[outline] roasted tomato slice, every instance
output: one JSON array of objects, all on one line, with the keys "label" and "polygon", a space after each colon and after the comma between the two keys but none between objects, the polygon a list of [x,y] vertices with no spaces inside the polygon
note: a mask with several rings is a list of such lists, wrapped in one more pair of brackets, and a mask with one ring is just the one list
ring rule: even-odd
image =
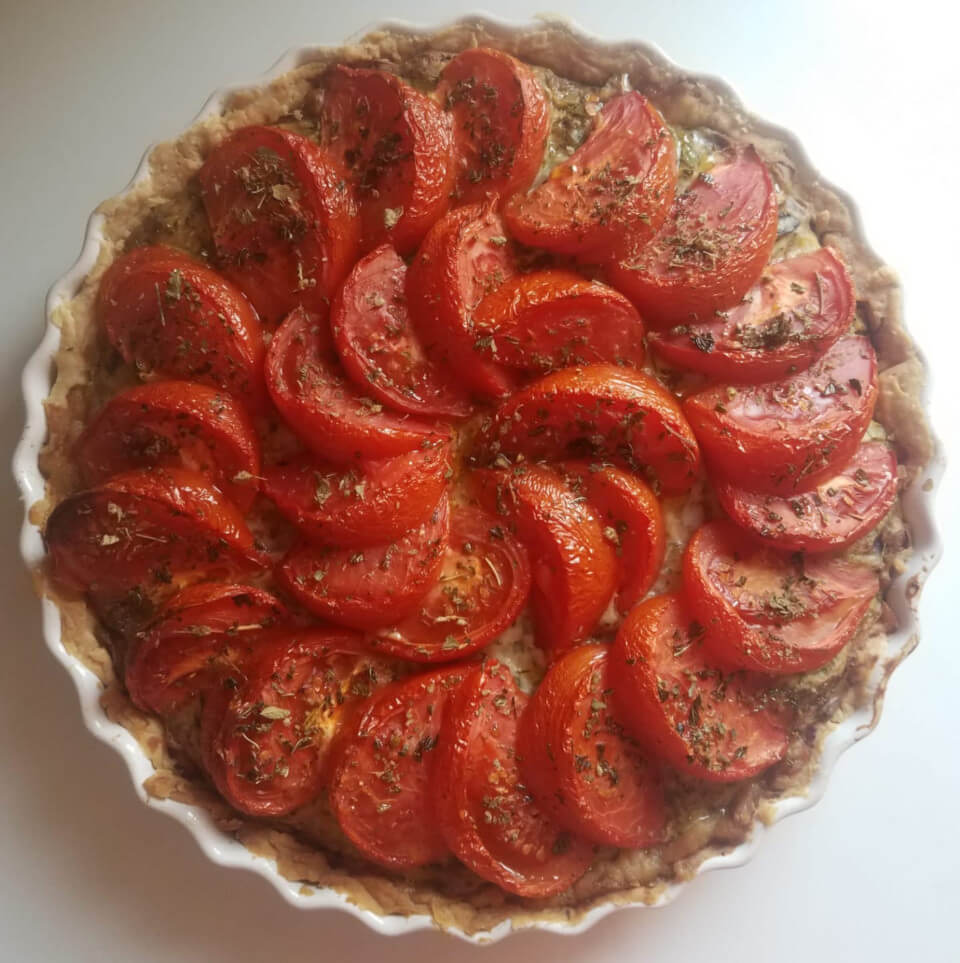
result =
[{"label": "roasted tomato slice", "polygon": [[407,277],[407,291],[412,319],[416,330],[429,355],[440,368],[447,370],[468,389],[484,397],[500,397],[509,392],[513,383],[508,372],[485,357],[485,345],[475,328],[473,315],[481,300],[517,272],[512,247],[507,238],[499,215],[490,206],[466,205],[452,211],[434,225],[411,264]]},{"label": "roasted tomato slice", "polygon": [[434,762],[433,783],[436,816],[447,845],[466,866],[483,878],[516,895],[529,898],[543,898],[566,890],[587,870],[592,858],[592,846],[561,829],[535,804],[524,783],[516,753],[516,734],[519,720],[529,699],[518,688],[506,667],[492,659],[471,670],[447,703]]},{"label": "roasted tomato slice", "polygon": [[723,508],[736,524],[770,546],[780,549],[813,553],[845,548],[876,527],[892,505],[897,495],[897,462],[893,451],[881,441],[862,444],[849,463],[814,489],[787,497],[752,492],[722,481],[715,485],[716,494]]},{"label": "roasted tomato slice", "polygon": [[326,324],[322,319],[298,308],[286,320],[274,335],[266,359],[267,386],[275,405],[290,426],[310,448],[322,457],[341,464],[355,459],[388,457],[415,449],[424,442],[438,440],[439,434],[429,425],[400,415],[384,412],[381,404],[359,392],[344,376],[336,361],[325,352]]},{"label": "roasted tomato slice", "polygon": [[700,779],[725,782],[749,778],[780,760],[787,751],[786,715],[763,688],[759,678],[721,668],[707,646],[705,626],[694,620],[678,594],[654,597],[635,607],[622,625],[610,654],[609,677],[614,681],[614,708],[626,727],[645,748],[675,768]]},{"label": "roasted tomato slice", "polygon": [[719,477],[760,492],[790,494],[811,489],[834,473],[852,458],[871,420],[877,396],[877,364],[873,347],[867,337],[843,337],[810,369],[787,379],[750,387],[715,386],[687,397],[682,407],[708,460],[709,468]]},{"label": "roasted tomato slice", "polygon": [[628,92],[611,99],[598,114],[591,134],[569,159],[553,168],[547,180],[528,194],[516,194],[504,204],[504,217],[512,235],[523,243],[561,253],[602,257],[616,249],[626,236],[639,246],[652,237],[668,215],[676,186],[677,166],[675,142],[661,115],[640,93]]},{"label": "roasted tomato slice", "polygon": [[609,266],[610,282],[633,301],[651,326],[712,321],[715,311],[736,305],[758,278],[771,253],[777,230],[777,199],[768,170],[751,147],[697,177],[688,190],[677,195],[670,214],[652,240],[628,238],[626,248]]},{"label": "roasted tomato slice", "polygon": [[348,170],[360,208],[361,250],[366,252],[384,243],[390,243],[402,254],[410,253],[448,206],[453,180],[451,123],[449,117],[433,101],[393,75],[380,70],[336,65],[324,74],[322,91],[318,91],[319,138]]},{"label": "roasted tomato slice", "polygon": [[354,382],[378,401],[400,412],[427,417],[462,417],[470,414],[471,408],[463,393],[454,387],[448,374],[429,358],[413,328],[407,305],[405,286],[407,270],[405,263],[391,246],[383,245],[358,262],[335,298],[331,311],[331,325],[338,354],[345,369]]},{"label": "roasted tomato slice", "polygon": [[134,704],[160,715],[172,711],[215,683],[224,667],[248,662],[259,645],[262,631],[284,616],[285,608],[277,598],[262,589],[242,584],[203,583],[187,587],[168,601],[148,629],[136,640],[127,657],[125,675],[126,686]]},{"label": "roasted tomato slice", "polygon": [[97,312],[112,345],[143,375],[158,374],[213,385],[256,405],[262,398],[262,338],[257,315],[237,288],[207,266],[171,248],[158,246],[137,248],[114,261],[103,275],[97,295]]},{"label": "roasted tomato slice", "polygon": [[440,102],[453,116],[456,181],[454,195],[459,202],[476,202],[495,195],[503,197],[530,187],[540,168],[550,128],[550,109],[544,90],[530,68],[502,51],[489,48],[471,48],[461,52],[448,63],[440,77],[437,93]]},{"label": "roasted tomato slice", "polygon": [[606,362],[639,367],[645,358],[642,320],[628,300],[612,288],[597,282],[591,282],[572,272],[553,269],[515,276],[482,300],[473,316],[478,343],[490,359],[508,366],[541,373],[569,365]]},{"label": "roasted tomato slice", "polygon": [[246,412],[231,396],[205,385],[189,382],[159,381],[129,389],[113,397],[98,414],[79,439],[74,453],[86,484],[96,485],[121,472],[138,468],[180,466],[207,475],[242,511],[248,511],[256,495],[260,470],[260,452],[255,430]]},{"label": "roasted tomato slice", "polygon": [[808,368],[848,330],[855,313],[854,288],[845,264],[830,247],[772,264],[740,304],[703,323],[691,322],[648,337],[656,356],[678,367],[735,383],[755,383],[782,378]]},{"label": "roasted tomato slice", "polygon": [[450,541],[443,559],[439,579],[420,603],[415,612],[395,624],[377,630],[366,639],[372,649],[418,662],[437,662],[452,661],[483,648],[513,623],[526,603],[531,585],[530,563],[525,549],[501,523],[500,519],[476,508],[458,505],[452,513]]},{"label": "roasted tomato slice", "polygon": [[480,470],[473,473],[473,482],[480,499],[487,508],[512,523],[529,554],[532,567],[531,600],[538,644],[551,655],[557,655],[589,636],[605,612],[617,585],[617,564],[612,544],[605,536],[600,518],[594,509],[574,493],[559,474],[544,466],[528,465],[510,471]]},{"label": "roasted tomato slice", "polygon": [[802,553],[786,554],[757,544],[728,521],[717,521],[701,526],[688,542],[684,557],[684,587],[690,610],[708,629],[712,651],[730,665],[771,673],[811,671],[829,662],[851,638],[878,590],[877,578],[869,569],[839,559],[805,558]]},{"label": "roasted tomato slice", "polygon": [[353,196],[342,167],[314,143],[299,134],[273,127],[252,126],[237,130],[211,152],[199,173],[201,193],[224,272],[244,291],[267,324],[276,324],[299,304],[314,312],[324,312],[329,299],[356,258],[359,235]]},{"label": "roasted tomato slice", "polygon": [[651,846],[663,839],[665,808],[658,774],[614,717],[611,698],[615,681],[607,676],[608,646],[588,645],[575,648],[552,665],[532,697],[519,725],[518,750],[521,771],[538,804],[562,827],[597,844],[631,848]]},{"label": "roasted tomato slice", "polygon": [[585,497],[599,515],[605,537],[615,548],[619,572],[617,610],[625,615],[650,589],[659,574],[664,558],[666,542],[663,515],[658,500],[648,485],[636,476],[611,466],[569,461],[560,466],[562,473],[576,495]]},{"label": "roasted tomato slice", "polygon": [[556,371],[516,392],[502,404],[479,438],[481,457],[522,454],[533,459],[587,458],[598,461],[613,461],[647,476],[655,490],[670,494],[687,492],[700,471],[698,443],[675,397],[650,375],[611,365],[599,364]]},{"label": "roasted tomato slice", "polygon": [[428,520],[446,490],[450,461],[449,446],[438,441],[411,452],[385,459],[359,462],[345,470],[304,457],[299,457],[264,470],[263,491],[294,524],[312,541],[349,547],[373,546],[398,537]]},{"label": "roasted tomato slice", "polygon": [[454,666],[390,684],[373,695],[338,736],[331,760],[329,788],[331,808],[345,834],[366,858],[393,869],[409,869],[443,859],[449,851],[434,816],[430,774],[447,701],[470,669]]},{"label": "roasted tomato slice", "polygon": [[415,610],[436,580],[442,564],[450,533],[448,498],[444,496],[427,522],[394,541],[362,549],[354,549],[305,545],[295,549],[287,555],[277,573],[282,583],[310,611],[335,623],[363,629],[371,629],[390,624]]}]

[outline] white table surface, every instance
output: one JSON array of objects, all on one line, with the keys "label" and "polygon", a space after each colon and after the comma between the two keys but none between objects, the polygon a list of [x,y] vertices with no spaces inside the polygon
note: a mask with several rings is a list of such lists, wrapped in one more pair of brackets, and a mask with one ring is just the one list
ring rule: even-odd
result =
[{"label": "white table surface", "polygon": [[[294,911],[256,877],[220,869],[205,861],[184,829],[138,803],[121,760],[83,730],[71,682],[42,647],[37,604],[15,553],[20,507],[10,478],[0,478],[3,489],[1,609],[4,631],[0,689],[0,959],[21,961],[420,960],[426,958],[524,960],[547,954],[594,961],[806,960],[941,961],[960,959],[955,919],[960,897],[958,858],[960,640],[956,616],[960,553],[951,549],[924,591],[922,646],[894,676],[880,729],[841,760],[824,802],[769,832],[755,860],[743,869],[702,877],[670,908],[616,913],[582,937],[525,933],[484,951],[431,932],[387,941],[342,914]],[[163,2],[0,0],[0,283],[2,448],[10,452],[20,429],[19,371],[40,336],[44,290],[76,258],[88,211],[127,182],[147,142],[177,133],[218,85],[252,79],[295,43],[337,43],[379,18],[410,9],[421,23],[437,22],[469,8],[431,0],[396,7],[380,0],[167,0]],[[960,445],[952,387],[960,351],[957,311],[957,56],[944,2],[882,3],[659,0],[554,5],[600,35],[645,37],[686,67],[724,75],[755,111],[796,130],[823,173],[859,197],[870,240],[905,279],[909,324],[934,365],[936,426],[956,461]],[[956,465],[940,488],[939,509],[946,542],[960,545]],[[538,12],[536,3],[487,2],[490,12],[519,19]]]}]

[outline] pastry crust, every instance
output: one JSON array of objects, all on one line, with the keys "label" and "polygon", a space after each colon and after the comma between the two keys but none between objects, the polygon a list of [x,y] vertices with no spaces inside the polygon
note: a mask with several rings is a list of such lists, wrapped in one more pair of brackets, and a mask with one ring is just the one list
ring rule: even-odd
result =
[{"label": "pastry crust", "polygon": [[[596,42],[555,21],[518,31],[472,18],[430,34],[396,28],[376,31],[350,47],[313,50],[310,61],[266,85],[233,94],[222,111],[197,123],[175,140],[158,146],[150,153],[149,174],[126,193],[102,204],[103,238],[98,258],[75,297],[58,309],[53,321],[62,330],[55,383],[46,404],[49,437],[39,459],[47,484],[46,497],[31,507],[30,519],[41,528],[52,506],[80,485],[69,451],[89,416],[108,397],[131,380],[129,372],[104,373],[105,350],[94,315],[94,298],[103,271],[127,245],[158,238],[199,255],[212,249],[193,178],[211,148],[229,132],[248,124],[301,121],[297,114],[324,68],[332,62],[373,62],[416,80],[430,75],[442,58],[472,45],[493,45],[572,82],[608,89],[622,78],[649,97],[673,126],[710,128],[736,142],[751,142],[769,166],[779,189],[807,211],[820,242],[840,249],[850,266],[858,291],[858,311],[876,347],[880,370],[880,397],[875,417],[897,449],[904,487],[917,483],[935,451],[923,407],[924,366],[903,324],[897,276],[867,246],[849,200],[821,180],[792,135],[748,114],[722,81],[687,75],[640,44]],[[383,871],[354,856],[324,813],[301,813],[281,824],[266,824],[239,816],[184,765],[158,720],[136,710],[120,686],[94,620],[84,601],[53,586],[39,570],[37,588],[59,604],[64,645],[102,680],[104,711],[136,737],[157,771],[145,784],[152,796],[205,806],[219,826],[257,853],[272,858],[283,876],[310,885],[334,887],[360,906],[379,914],[427,914],[441,927],[471,933],[488,930],[508,919],[518,926],[537,920],[574,922],[597,904],[655,903],[672,883],[691,877],[704,859],[742,842],[778,798],[803,792],[816,770],[819,747],[830,728],[865,701],[867,680],[884,651],[893,613],[878,604],[850,646],[832,664],[794,684],[792,696],[811,721],[811,731],[795,741],[786,760],[765,776],[740,784],[704,790],[700,798],[686,787],[684,813],[669,843],[652,851],[601,851],[587,875],[560,897],[542,901],[522,900],[498,890],[452,862],[401,876]],[[878,541],[852,549],[880,569],[883,589],[903,568],[911,538],[897,505],[872,538]]]}]

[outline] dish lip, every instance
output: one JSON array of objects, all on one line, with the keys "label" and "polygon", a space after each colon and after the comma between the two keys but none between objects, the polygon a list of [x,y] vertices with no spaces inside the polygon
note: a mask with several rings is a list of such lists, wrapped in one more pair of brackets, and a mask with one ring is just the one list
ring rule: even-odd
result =
[{"label": "dish lip", "polygon": [[[61,637],[59,610],[51,598],[41,598],[42,633],[48,649],[75,682],[85,726],[95,737],[113,748],[124,760],[140,800],[185,826],[206,856],[218,865],[246,870],[265,878],[290,905],[300,909],[337,909],[348,913],[382,935],[391,936],[437,928],[429,916],[381,915],[356,905],[336,890],[304,885],[280,876],[273,861],[256,855],[217,828],[208,812],[200,807],[151,797],[143,785],[155,770],[133,735],[109,719],[100,703],[102,685],[93,673],[66,650]],[[946,462],[941,444],[934,438],[934,455],[924,472],[900,497],[912,537],[914,551],[903,573],[892,583],[886,600],[898,618],[899,630],[888,636],[885,658],[879,661],[870,682],[873,699],[834,728],[825,738],[816,773],[804,794],[777,800],[766,823],[756,822],[751,837],[731,850],[705,858],[694,874],[740,866],[749,861],[769,827],[786,817],[810,808],[822,798],[834,766],[845,751],[872,731],[879,721],[884,694],[893,668],[915,648],[919,641],[918,606],[921,587],[943,553],[934,518],[934,503]],[[97,258],[103,238],[104,215],[94,211],[87,223],[82,247],[76,262],[51,286],[45,301],[46,330],[21,375],[26,414],[24,431],[14,453],[12,468],[25,507],[19,549],[29,572],[35,573],[45,554],[41,530],[30,519],[30,507],[44,496],[45,484],[38,460],[47,432],[44,401],[50,393],[60,333],[53,320],[57,307],[74,297]],[[437,25],[421,25],[401,20],[378,21],[346,39],[354,43],[371,32],[391,30],[425,35],[467,24],[486,25],[498,31],[521,33],[547,22],[560,25],[585,43],[635,47],[661,66],[674,68],[724,93],[740,106],[743,101],[726,80],[706,73],[687,71],[669,59],[657,45],[645,40],[606,39],[584,30],[564,16],[537,17],[523,24],[485,14],[461,16]],[[653,903],[606,901],[587,910],[573,923],[536,920],[517,925],[509,919],[486,931],[468,933],[453,927],[444,931],[473,943],[493,943],[520,929],[537,929],[564,935],[580,934],[619,908],[655,908],[671,902],[693,879],[669,884]],[[303,45],[290,48],[265,72],[251,82],[221,87],[211,94],[187,127],[221,111],[233,93],[265,85],[288,71],[312,61],[330,45]],[[857,240],[874,254],[864,237],[858,205],[846,192],[822,181],[842,198],[851,212]],[[803,145],[791,131],[763,120],[764,127],[775,133],[812,167]],[[153,143],[145,150],[132,179],[117,196],[124,196],[148,176]],[[923,395],[924,410],[930,416],[930,367],[918,350],[927,374]]]}]

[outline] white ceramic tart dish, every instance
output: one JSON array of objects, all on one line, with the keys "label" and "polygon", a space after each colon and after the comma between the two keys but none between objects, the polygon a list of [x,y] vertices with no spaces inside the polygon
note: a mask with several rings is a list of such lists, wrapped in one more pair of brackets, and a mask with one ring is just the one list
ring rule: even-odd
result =
[{"label": "white ceramic tart dish", "polygon": [[[86,727],[124,757],[140,799],[184,824],[213,862],[259,873],[294,907],[345,910],[385,936],[434,927],[474,941],[495,941],[522,927],[578,933],[619,907],[665,905],[699,872],[744,864],[762,839],[764,827],[814,804],[823,795],[832,767],[844,751],[875,728],[891,673],[919,641],[916,611],[920,587],[941,553],[931,509],[943,462],[925,419],[925,367],[903,324],[898,281],[864,240],[853,201],[820,178],[793,134],[749,115],[724,81],[684,72],[649,44],[637,41],[603,42],[557,21],[518,26],[472,17],[433,30],[385,23],[344,48],[302,47],[287,53],[262,79],[215,92],[182,138],[149,149],[128,188],[92,214],[79,260],[51,289],[46,302],[47,329],[22,378],[28,420],[13,465],[26,508],[20,548],[42,596],[43,634],[49,649],[75,680]],[[429,875],[406,880],[311,845],[277,825],[246,819],[201,784],[179,772],[157,720],[135,709],[115,677],[110,655],[95,635],[92,616],[83,602],[60,594],[45,580],[43,526],[53,504],[67,493],[53,473],[71,435],[70,422],[88,417],[89,398],[81,398],[85,361],[83,319],[91,316],[93,295],[102,272],[149,216],[164,217],[164,204],[184,192],[211,145],[233,128],[288,118],[325,67],[334,62],[391,64],[402,76],[406,66],[438,54],[453,54],[472,46],[495,47],[577,84],[600,88],[615,83],[641,91],[677,128],[709,128],[736,144],[753,144],[784,197],[794,198],[817,243],[839,249],[850,267],[857,290],[858,312],[876,349],[880,374],[876,418],[895,447],[901,470],[896,520],[899,541],[885,568],[882,613],[870,638],[863,638],[829,714],[818,722],[816,738],[790,778],[757,790],[745,818],[728,813],[724,833],[714,821],[702,839],[691,835],[648,871],[624,870],[620,883],[603,886],[601,877],[570,898],[527,902],[491,887],[445,888]]]}]

